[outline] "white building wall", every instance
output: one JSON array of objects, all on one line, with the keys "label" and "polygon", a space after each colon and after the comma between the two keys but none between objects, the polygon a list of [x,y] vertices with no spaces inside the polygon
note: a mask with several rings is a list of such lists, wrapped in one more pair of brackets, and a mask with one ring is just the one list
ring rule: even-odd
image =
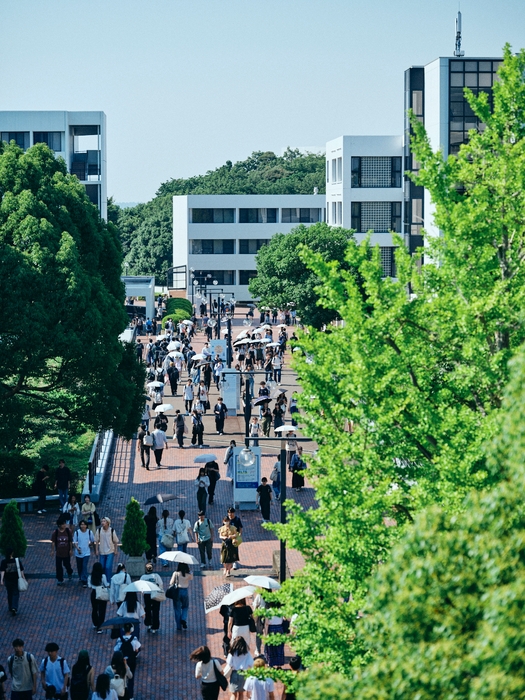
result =
[{"label": "white building wall", "polygon": [[[307,208],[320,210],[320,222],[324,219],[325,195],[311,195],[186,195],[173,197],[173,267],[187,265],[188,270],[232,270],[235,274],[235,284],[218,284],[216,288],[222,288],[227,296],[234,295],[237,300],[250,300],[251,296],[246,285],[239,284],[239,272],[243,270],[256,270],[255,254],[239,254],[239,240],[244,239],[254,240],[261,239],[269,239],[277,233],[287,233],[300,224],[296,223],[282,223],[282,208]],[[193,208],[214,209],[234,209],[234,223],[191,223],[191,212]],[[235,250],[234,254],[192,254],[191,240],[215,240],[230,239],[234,241]],[[261,209],[274,208],[278,210],[277,223],[239,223],[239,212],[240,208],[252,208]],[[188,291],[191,298],[191,274],[188,274]]]},{"label": "white building wall", "polygon": [[101,111],[82,111],[78,112],[58,111],[0,111],[0,132],[29,132],[29,147],[34,145],[33,132],[59,132],[63,133],[62,142],[62,149],[54,152],[56,157],[62,157],[66,163],[68,171],[71,171],[73,152],[73,126],[94,126],[99,128],[100,160],[100,174],[97,178],[91,177],[87,180],[80,180],[85,185],[100,185],[100,211],[102,219],[107,219],[107,166],[106,133],[106,114]]}]

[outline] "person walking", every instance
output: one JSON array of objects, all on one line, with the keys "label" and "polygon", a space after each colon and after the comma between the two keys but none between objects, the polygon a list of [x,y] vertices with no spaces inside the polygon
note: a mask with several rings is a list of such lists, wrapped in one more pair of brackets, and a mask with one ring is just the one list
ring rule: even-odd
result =
[{"label": "person walking", "polygon": [[[248,700],[275,700],[275,686],[274,682],[271,678],[267,677],[263,679],[254,676],[250,676],[246,680],[244,687]],[[254,669],[263,669],[266,665],[264,658],[259,657],[255,659],[253,666]]]},{"label": "person walking", "polygon": [[129,681],[133,678],[133,674],[130,669],[121,651],[114,651],[110,664],[105,670],[104,673],[110,678],[110,688],[115,691],[118,697],[129,697],[128,687],[129,685]]},{"label": "person walking", "polygon": [[157,524],[159,520],[155,506],[151,506],[146,516],[144,516],[144,521],[146,525],[146,539],[148,547],[146,551],[146,560],[156,562],[157,554]]},{"label": "person walking", "polygon": [[275,497],[278,502],[280,499],[281,471],[280,462],[278,459],[275,463],[271,473],[270,474],[270,480],[272,484],[272,489]]},{"label": "person walking", "polygon": [[303,459],[303,447],[299,445],[296,452],[292,455],[289,465],[289,469],[292,473],[292,488],[297,491],[300,491],[304,486],[305,481],[304,478],[304,471],[306,468],[306,463]]},{"label": "person walking", "polygon": [[191,379],[188,379],[187,383],[184,388],[183,393],[183,397],[185,404],[185,415],[189,416],[191,411],[194,398],[194,394],[193,383]]},{"label": "person walking", "polygon": [[185,518],[185,510],[180,510],[178,514],[178,519],[175,520],[174,525],[174,533],[176,537],[177,549],[185,553],[187,552],[187,546],[189,542],[193,540],[193,531],[191,527],[191,523]]},{"label": "person walking", "polygon": [[217,391],[220,391],[220,384],[222,376],[222,373],[224,369],[224,365],[221,359],[217,358],[214,364],[213,370],[214,380],[216,385]]},{"label": "person walking", "polygon": [[257,487],[256,502],[257,506],[260,506],[262,518],[263,522],[270,522],[270,509],[272,498],[272,490],[267,482],[267,478],[263,477],[261,480],[261,484]]},{"label": "person walking", "polygon": [[46,699],[67,700],[70,671],[67,661],[58,655],[59,647],[55,642],[51,642],[46,645],[45,650],[48,656],[41,661],[40,669],[42,686],[45,693]]},{"label": "person walking", "polygon": [[189,566],[185,563],[179,562],[176,570],[173,574],[170,581],[170,586],[177,586],[178,593],[176,598],[173,599],[173,603],[176,626],[177,630],[187,630],[187,623],[189,604],[189,585],[194,576],[190,571]]},{"label": "person walking", "polygon": [[226,477],[233,480],[234,476],[234,449],[236,446],[236,440],[231,440],[229,446],[226,451],[223,462],[227,467],[226,473]]},{"label": "person walking", "polygon": [[170,384],[171,393],[174,398],[177,394],[179,377],[180,377],[179,371],[176,366],[174,362],[170,362],[170,364],[167,370],[167,373]]},{"label": "person walking", "polygon": [[258,439],[259,435],[260,427],[259,421],[257,417],[253,416],[250,420],[249,429],[249,437],[253,439],[250,440],[250,447],[258,447],[259,443]]},{"label": "person walking", "polygon": [[174,420],[174,430],[178,445],[179,449],[184,447],[184,434],[186,430],[185,422],[184,417],[177,408],[176,413]]},{"label": "person walking", "polygon": [[95,536],[97,525],[97,520],[98,516],[96,513],[96,505],[92,502],[89,494],[84,495],[84,502],[81,509],[81,518],[85,520],[89,528],[93,533]]},{"label": "person walking", "polygon": [[145,465],[144,444],[143,440],[148,433],[148,429],[142,425],[137,432],[137,450],[139,454],[141,462],[141,465],[144,469]]},{"label": "person walking", "polygon": [[216,487],[217,483],[220,479],[220,474],[219,467],[218,463],[214,460],[205,463],[205,474],[208,476],[210,484],[208,488],[208,501],[209,505],[213,505],[214,501]]},{"label": "person walking", "polygon": [[94,693],[92,695],[91,700],[118,700],[118,696],[115,690],[110,688],[110,677],[105,673],[104,673],[97,676]]},{"label": "person walking", "polygon": [[70,694],[71,700],[87,700],[95,689],[94,667],[90,664],[89,653],[87,650],[81,650],[78,655],[77,661],[73,666],[71,670],[71,675]]},{"label": "person walking", "polygon": [[229,691],[231,694],[230,700],[242,700],[243,692],[245,684],[245,677],[239,672],[249,669],[253,666],[254,660],[249,650],[244,638],[239,636],[231,643],[230,651],[226,659],[226,665],[224,669],[224,674],[229,680]]},{"label": "person walking", "polygon": [[66,521],[65,517],[62,513],[56,521],[57,527],[53,532],[51,538],[51,546],[52,552],[55,556],[56,572],[57,585],[61,587],[64,583],[64,576],[63,569],[65,568],[70,581],[73,577],[73,572],[70,559],[72,552],[72,534],[70,529],[66,525]]},{"label": "person walking", "polygon": [[117,567],[116,574],[112,576],[110,584],[110,602],[118,605],[123,602],[125,593],[121,592],[127,585],[131,584],[131,578],[127,571],[124,563],[119,563]]},{"label": "person walking", "polygon": [[0,564],[0,585],[4,585],[6,589],[8,609],[13,617],[17,614],[19,606],[19,591],[18,584],[19,578],[25,579],[24,568],[18,557],[14,557],[14,549],[10,547],[6,549],[5,557]]},{"label": "person walking", "polygon": [[251,607],[246,603],[246,599],[241,599],[232,606],[228,627],[228,636],[230,637],[231,643],[238,637],[243,637],[249,650],[250,645],[250,624],[253,624],[253,612]]},{"label": "person walking", "polygon": [[119,543],[119,539],[111,525],[111,521],[109,517],[105,517],[101,519],[101,526],[97,528],[95,539],[96,554],[99,556],[104,572],[109,584],[111,581],[114,558],[117,552],[117,547]]},{"label": "person walking", "polygon": [[153,449],[157,467],[161,467],[162,466],[161,462],[164,449],[168,449],[168,443],[166,433],[162,430],[158,428],[152,432],[153,442]]},{"label": "person walking", "polygon": [[79,525],[78,524],[80,513],[80,507],[74,494],[71,494],[62,509],[63,514],[67,517],[67,521],[69,525],[73,528]]},{"label": "person walking", "polygon": [[91,530],[89,530],[86,522],[83,518],[79,523],[79,527],[73,535],[73,548],[75,555],[79,579],[79,583],[85,588],[87,588],[88,574],[88,567],[91,551],[91,547],[94,546],[94,536]]},{"label": "person walking", "polygon": [[71,475],[69,468],[65,466],[65,462],[62,458],[59,462],[59,465],[55,474],[55,483],[54,487],[58,492],[61,510],[66,503],[68,498],[68,491],[70,487]]},{"label": "person walking", "polygon": [[38,514],[42,514],[47,512],[45,507],[46,505],[47,483],[49,479],[49,465],[43,464],[36,476],[34,488],[36,495],[38,496],[37,509]]},{"label": "person walking", "polygon": [[223,401],[222,397],[218,397],[217,402],[214,407],[215,422],[217,434],[224,435],[224,423],[226,418],[228,414],[228,410],[226,406]]},{"label": "person walking", "polygon": [[234,570],[240,568],[240,546],[242,538],[243,524],[240,517],[236,514],[235,507],[231,506],[228,509],[228,515],[231,525],[236,528],[238,533],[239,537],[236,538],[237,543],[236,547],[237,551],[237,558],[234,562],[232,567]]},{"label": "person walking", "polygon": [[[269,604],[272,609],[273,615],[266,620],[266,635],[284,635],[283,618],[279,613],[280,604],[277,602]],[[265,653],[268,664],[272,667],[279,667],[283,666],[285,662],[284,647],[284,642],[280,644],[265,644]]]},{"label": "person walking", "polygon": [[217,700],[220,692],[220,686],[218,678],[218,673],[222,674],[222,668],[220,662],[211,656],[211,652],[207,646],[201,646],[194,650],[190,655],[190,660],[196,662],[195,673],[195,679],[201,679],[201,693],[203,700]]},{"label": "person walking", "polygon": [[[153,593],[144,592],[145,624],[148,633],[156,634],[160,627],[160,601],[155,599]],[[153,572],[153,564],[149,561],[146,565],[146,573],[139,579],[149,582],[158,586],[162,592],[164,591],[162,579],[158,574]]]},{"label": "person walking", "polygon": [[199,384],[198,391],[198,397],[202,407],[202,414],[205,415],[207,410],[210,408],[209,403],[209,393],[206,387],[204,380],[201,380]]},{"label": "person walking", "polygon": [[138,438],[138,446],[140,450],[140,454],[142,466],[149,470],[150,466],[151,453],[154,443],[154,438],[148,429],[143,431],[139,431]]},{"label": "person walking", "polygon": [[[96,629],[98,634],[102,634],[100,627],[104,622],[106,614],[107,603],[109,599],[109,583],[104,572],[102,564],[96,561],[93,565],[91,574],[88,578],[88,586],[91,590],[91,596],[90,596],[92,611],[92,618],[93,628]],[[107,597],[103,590],[104,588],[107,592]]]},{"label": "person walking", "polygon": [[120,651],[126,661],[127,666],[131,672],[132,678],[127,677],[127,695],[130,700],[133,700],[137,656],[141,648],[141,644],[135,632],[134,625],[128,622],[124,626],[124,634],[120,634],[113,651],[117,652]]},{"label": "person walking", "polygon": [[272,424],[272,412],[268,404],[265,401],[264,406],[262,413],[261,422],[260,424],[262,432],[265,437],[270,437],[270,432]]},{"label": "person walking", "polygon": [[193,530],[196,536],[201,562],[200,568],[202,569],[206,568],[206,557],[207,555],[209,568],[212,569],[213,533],[213,526],[210,520],[206,517],[205,512],[201,510],[198,514],[198,520],[195,522]]},{"label": "person walking", "polygon": [[[169,515],[169,510],[163,509],[161,518],[157,521],[156,532],[158,539],[159,553],[162,554],[167,551],[171,551],[175,543],[174,528],[174,520]],[[168,567],[168,562],[163,560],[163,567]]]},{"label": "person walking", "polygon": [[7,665],[11,679],[11,700],[31,700],[37,691],[38,665],[34,655],[24,651],[24,641],[20,638],[15,638],[12,643],[14,653],[8,657]]},{"label": "person walking", "polygon": [[220,557],[221,562],[223,565],[223,575],[229,578],[233,563],[237,561],[238,557],[238,553],[236,544],[238,533],[236,528],[231,523],[227,515],[223,519],[223,524],[218,530],[219,537],[222,541]]},{"label": "person walking", "polygon": [[151,415],[149,407],[147,403],[146,403],[143,410],[141,418],[141,424],[143,429],[147,431],[149,428],[149,422],[151,418]]},{"label": "person walking", "polygon": [[204,425],[200,414],[198,410],[194,409],[192,412],[192,436],[191,443],[194,447],[197,444],[199,448],[203,448],[203,441]]},{"label": "person walking", "polygon": [[145,611],[143,606],[138,600],[137,593],[132,591],[125,593],[124,600],[117,611],[117,615],[121,617],[130,617],[135,619],[137,623],[134,623],[134,634],[138,640],[140,637],[140,622],[145,616]]},{"label": "person walking", "polygon": [[206,507],[208,495],[208,489],[210,485],[210,478],[206,475],[206,471],[204,467],[200,467],[198,476],[195,480],[196,494],[198,507],[199,511],[206,512]]}]

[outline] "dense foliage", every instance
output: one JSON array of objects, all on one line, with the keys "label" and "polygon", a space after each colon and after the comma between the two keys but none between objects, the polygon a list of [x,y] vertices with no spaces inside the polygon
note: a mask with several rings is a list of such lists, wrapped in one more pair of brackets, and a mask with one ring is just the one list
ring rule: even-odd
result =
[{"label": "dense foliage", "polygon": [[0,528],[0,552],[5,555],[9,549],[12,549],[15,557],[24,557],[27,549],[27,541],[18,508],[18,504],[15,500],[11,500],[5,507],[2,517],[2,522]]},{"label": "dense foliage", "polygon": [[392,547],[402,538],[419,511],[437,504],[453,517],[464,510],[467,493],[491,488],[509,476],[506,461],[487,460],[485,446],[499,430],[502,398],[509,376],[509,359],[524,342],[523,310],[525,302],[525,53],[513,57],[507,47],[499,82],[494,87],[494,111],[490,115],[485,96],[468,96],[471,106],[487,125],[483,133],[471,133],[470,142],[446,161],[431,151],[422,126],[414,119],[414,153],[421,166],[419,181],[431,192],[442,237],[426,239],[426,264],[421,268],[398,240],[397,260],[398,280],[383,279],[378,249],[371,258],[366,244],[349,243],[345,262],[359,270],[360,279],[319,255],[304,249],[302,258],[322,281],[318,288],[322,306],[338,312],[345,323],[327,334],[311,329],[300,341],[308,357],[295,357],[295,365],[302,380],[305,430],[317,440],[320,448],[308,471],[314,484],[319,507],[304,511],[292,503],[289,525],[275,528],[305,557],[306,565],[284,588],[281,596],[288,615],[296,614],[294,647],[309,664],[321,661],[340,671],[369,660],[375,638],[355,633],[359,614],[366,606],[371,573],[391,556]]},{"label": "dense foliage", "polygon": [[342,269],[355,272],[355,267],[345,261],[345,253],[348,243],[352,238],[352,232],[344,229],[331,227],[324,222],[309,226],[299,225],[287,234],[280,233],[273,236],[268,244],[262,247],[256,256],[257,276],[250,281],[249,289],[253,297],[257,299],[260,306],[284,309],[292,305],[302,323],[317,328],[329,323],[339,315],[337,309],[324,307],[318,304],[319,297],[316,288],[322,280],[300,255],[303,246],[320,255],[324,261],[340,261]]},{"label": "dense foliage", "polygon": [[280,157],[271,152],[254,152],[248,159],[232,164],[230,160],[224,165],[205,174],[184,179],[173,179],[161,185],[154,199],[147,203],[120,210],[112,203],[108,216],[117,217],[123,250],[130,274],[153,274],[163,281],[167,270],[172,264],[173,231],[172,226],[172,199],[173,195],[198,194],[311,194],[317,186],[320,193],[325,191],[325,155],[302,154],[297,150],[287,149],[284,155]]},{"label": "dense foliage", "polygon": [[47,146],[39,144],[24,152],[13,144],[0,148],[0,294],[3,306],[0,353],[0,444],[9,450],[19,449],[57,424],[72,432],[82,426],[112,428],[122,435],[130,437],[140,419],[143,372],[132,349],[122,345],[118,337],[128,323],[123,305],[124,291],[121,281],[121,251],[115,226],[101,222],[97,209],[88,201],[84,188]]},{"label": "dense foliage", "polygon": [[144,520],[144,514],[141,509],[139,502],[132,497],[126,508],[126,513],[124,526],[122,534],[121,543],[122,551],[130,557],[141,557],[147,548],[146,533],[146,524]]}]

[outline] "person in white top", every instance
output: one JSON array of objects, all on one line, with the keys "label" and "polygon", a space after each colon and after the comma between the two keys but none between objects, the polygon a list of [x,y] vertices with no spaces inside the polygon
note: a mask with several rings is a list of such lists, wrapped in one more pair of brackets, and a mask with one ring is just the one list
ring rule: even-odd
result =
[{"label": "person in white top", "polygon": [[162,467],[161,463],[163,451],[165,448],[168,449],[168,444],[165,432],[159,429],[155,429],[151,434],[153,436],[154,442],[153,449],[157,466],[158,467]]},{"label": "person in white top", "polygon": [[[153,594],[149,594],[145,592],[144,595],[145,619],[145,624],[149,633],[156,634],[160,627],[160,601],[154,599]],[[161,578],[158,574],[153,572],[153,564],[149,561],[146,565],[146,573],[142,575],[140,580],[147,581],[156,585],[163,591],[163,583]]]},{"label": "person in white top", "polygon": [[115,690],[110,688],[110,677],[105,673],[98,675],[95,686],[95,692],[91,695],[91,700],[118,700],[118,696]]},{"label": "person in white top", "polygon": [[[174,520],[169,515],[169,510],[163,509],[161,518],[158,521],[156,526],[159,546],[159,554],[162,554],[167,551],[171,551],[175,542],[174,531]],[[168,567],[168,562],[163,560],[163,567]],[[171,546],[168,546],[168,541],[172,541]]]},{"label": "person in white top", "polygon": [[103,590],[109,588],[108,582],[103,570],[101,562],[95,562],[93,566],[91,574],[88,578],[88,586],[91,590],[92,619],[93,627],[97,629],[97,633],[102,634],[103,630],[99,629],[105,619],[107,604],[107,600],[109,597],[109,591],[106,599],[97,598],[97,594],[101,595]]},{"label": "person in white top", "polygon": [[99,556],[108,582],[111,582],[113,562],[115,555],[118,551],[117,547],[119,540],[114,530],[111,526],[111,521],[109,517],[103,517],[101,520],[101,527],[97,528],[95,539],[96,552]]},{"label": "person in white top", "polygon": [[193,541],[193,532],[191,524],[185,517],[185,511],[180,510],[178,519],[174,523],[174,533],[176,536],[177,547],[178,551],[187,552],[187,547],[189,542]]},{"label": "person in white top", "polygon": [[145,617],[145,611],[143,606],[138,600],[136,592],[131,591],[126,593],[124,601],[117,610],[117,615],[123,617],[134,618],[138,621],[134,626],[134,633],[138,640],[140,637],[140,621]]},{"label": "person in white top", "polygon": [[78,525],[80,513],[80,507],[77,501],[76,496],[72,494],[70,495],[66,504],[62,507],[62,512],[67,515],[69,524],[74,527]]},{"label": "person in white top", "polygon": [[[275,700],[274,690],[275,690],[274,682],[271,678],[259,679],[253,676],[251,676],[246,679],[244,688],[247,693],[247,698],[250,700]],[[260,657],[254,660],[253,669],[263,668],[267,665],[264,659]]]},{"label": "person in white top", "polygon": [[91,552],[91,546],[94,545],[94,535],[88,528],[87,522],[84,520],[79,521],[79,529],[76,530],[73,536],[73,547],[76,559],[79,579],[84,588],[87,588],[88,570],[88,565]]},{"label": "person in white top", "polygon": [[224,675],[229,678],[229,690],[235,700],[241,699],[245,685],[245,680],[243,676],[239,671],[247,670],[253,666],[254,662],[253,658],[248,649],[245,639],[242,637],[237,637],[232,643],[229,653],[226,660],[226,666],[224,670]]},{"label": "person in white top", "polygon": [[126,571],[125,564],[119,563],[117,567],[117,573],[112,577],[110,587],[110,603],[119,604],[123,602],[125,594],[121,592],[123,588],[131,583],[131,577]]},{"label": "person in white top", "polygon": [[177,630],[187,630],[187,623],[189,604],[189,596],[188,591],[189,585],[193,578],[193,574],[190,572],[188,564],[179,561],[177,569],[173,574],[170,581],[170,586],[176,585],[178,589],[177,599],[173,599],[173,605]]},{"label": "person in white top", "polygon": [[221,664],[218,660],[211,657],[210,649],[206,646],[201,646],[194,650],[190,655],[190,660],[197,662],[195,669],[195,679],[201,678],[201,691],[203,699],[208,700],[217,700],[220,690],[220,686],[218,680],[216,671],[222,672]]}]

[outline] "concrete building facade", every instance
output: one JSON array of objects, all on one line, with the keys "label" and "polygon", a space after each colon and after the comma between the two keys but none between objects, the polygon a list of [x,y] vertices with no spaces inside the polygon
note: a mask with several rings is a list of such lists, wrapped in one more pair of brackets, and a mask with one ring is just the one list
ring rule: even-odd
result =
[{"label": "concrete building facade", "polygon": [[78,112],[58,111],[0,111],[0,140],[7,142],[14,140],[24,151],[39,142],[46,143],[55,153],[56,157],[63,158],[70,173],[76,175],[85,188],[90,201],[98,207],[102,218],[107,220],[107,167],[106,144],[106,114],[100,111],[82,111]]}]

